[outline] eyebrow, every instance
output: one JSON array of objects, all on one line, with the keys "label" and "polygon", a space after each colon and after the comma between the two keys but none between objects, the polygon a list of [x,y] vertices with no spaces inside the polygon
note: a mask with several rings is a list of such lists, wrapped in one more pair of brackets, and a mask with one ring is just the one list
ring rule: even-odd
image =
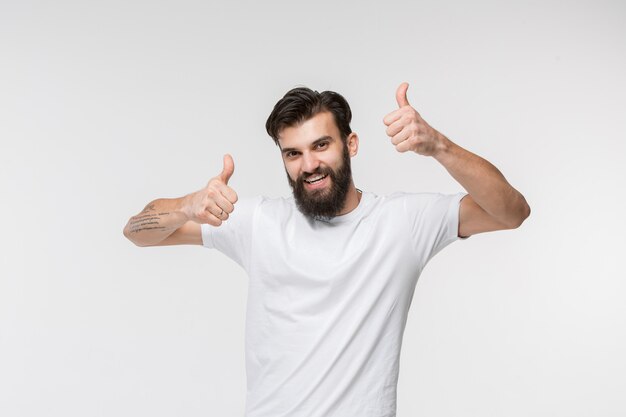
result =
[{"label": "eyebrow", "polygon": [[[317,139],[311,143],[311,146],[314,146],[323,141],[327,141],[327,140],[332,142],[333,140],[334,139],[330,136],[326,135],[327,136],[323,136]],[[295,151],[299,150],[295,148],[284,148],[280,151],[284,154],[288,152]]]}]

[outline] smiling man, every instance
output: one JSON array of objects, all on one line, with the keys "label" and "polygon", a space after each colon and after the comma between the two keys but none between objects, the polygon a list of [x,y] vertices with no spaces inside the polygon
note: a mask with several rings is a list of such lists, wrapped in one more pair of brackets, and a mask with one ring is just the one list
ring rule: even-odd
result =
[{"label": "smiling man", "polygon": [[[281,149],[289,183],[292,188],[297,207],[304,215],[321,220],[344,214],[357,206],[360,197],[352,181],[350,158],[356,154],[358,143],[357,135],[353,133],[343,139],[334,121],[333,114],[323,110],[297,126],[285,127],[277,141]],[[267,129],[276,129],[275,120],[270,119]],[[322,135],[312,141],[317,135]]]},{"label": "smiling man", "polygon": [[139,214],[130,218],[123,234],[139,246],[195,244],[219,250],[242,266],[249,276],[246,328],[246,368],[247,382],[246,417],[393,417],[396,413],[396,394],[402,338],[417,279],[430,259],[453,241],[483,232],[517,228],[531,212],[523,196],[511,186],[491,163],[460,147],[426,123],[406,99],[408,84],[402,83],[396,91],[397,108],[382,119],[395,150],[436,158],[467,192],[453,194],[425,193],[397,193],[381,196],[355,188],[350,161],[358,152],[359,137],[350,127],[351,109],[342,95],[329,91],[320,93],[303,87],[291,89],[275,106],[266,123],[266,130],[279,147],[293,196],[286,198],[253,197],[241,199],[227,183],[235,170],[231,156],[225,155],[223,171],[201,190],[176,199],[155,199]]}]

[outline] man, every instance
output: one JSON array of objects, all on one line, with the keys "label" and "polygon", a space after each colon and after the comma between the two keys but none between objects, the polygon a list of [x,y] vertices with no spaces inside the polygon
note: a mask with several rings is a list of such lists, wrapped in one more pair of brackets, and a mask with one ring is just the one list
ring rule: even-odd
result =
[{"label": "man", "polygon": [[425,122],[406,99],[407,83],[401,84],[395,93],[399,108],[384,117],[386,132],[398,152],[410,151],[437,159],[469,194],[403,193],[379,196],[355,188],[349,162],[358,152],[359,136],[350,130],[351,112],[347,101],[336,92],[294,88],[278,101],[266,123],[266,129],[280,149],[293,197],[273,199],[259,197],[240,200],[227,183],[235,170],[232,158],[225,154],[223,171],[200,190],[177,199],[156,199],[138,215],[131,218],[124,230],[125,236],[140,246],[195,244],[217,249],[239,263],[249,275],[246,329],[246,366],[248,385],[245,417],[390,417],[396,415],[396,392],[401,344],[407,316],[418,277],[427,262],[450,242],[479,233],[518,227],[531,212],[525,200],[489,162],[461,148]]}]

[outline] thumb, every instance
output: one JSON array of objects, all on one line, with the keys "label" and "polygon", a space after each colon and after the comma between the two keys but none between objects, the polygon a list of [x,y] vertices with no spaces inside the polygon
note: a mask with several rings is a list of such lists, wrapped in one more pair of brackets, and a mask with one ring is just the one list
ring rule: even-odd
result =
[{"label": "thumb", "polygon": [[397,88],[396,95],[396,99],[399,107],[408,106],[410,106],[406,95],[409,85],[408,83],[404,82]]},{"label": "thumb", "polygon": [[228,184],[228,182],[234,171],[234,162],[230,154],[225,154],[223,160],[223,169],[219,176],[220,179],[226,184]]}]

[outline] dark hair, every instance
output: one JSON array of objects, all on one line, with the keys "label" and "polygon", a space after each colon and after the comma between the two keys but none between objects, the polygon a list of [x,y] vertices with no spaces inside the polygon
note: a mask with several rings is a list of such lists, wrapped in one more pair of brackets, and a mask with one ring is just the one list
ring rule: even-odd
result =
[{"label": "dark hair", "polygon": [[278,136],[281,130],[287,127],[294,126],[311,118],[321,112],[326,111],[330,111],[333,115],[336,124],[340,132],[342,141],[346,142],[348,136],[352,131],[349,125],[352,117],[351,111],[348,103],[344,97],[337,93],[332,91],[325,91],[321,93],[310,89],[306,87],[296,87],[287,92],[276,104],[273,109],[266,122],[266,130],[278,146]]}]

